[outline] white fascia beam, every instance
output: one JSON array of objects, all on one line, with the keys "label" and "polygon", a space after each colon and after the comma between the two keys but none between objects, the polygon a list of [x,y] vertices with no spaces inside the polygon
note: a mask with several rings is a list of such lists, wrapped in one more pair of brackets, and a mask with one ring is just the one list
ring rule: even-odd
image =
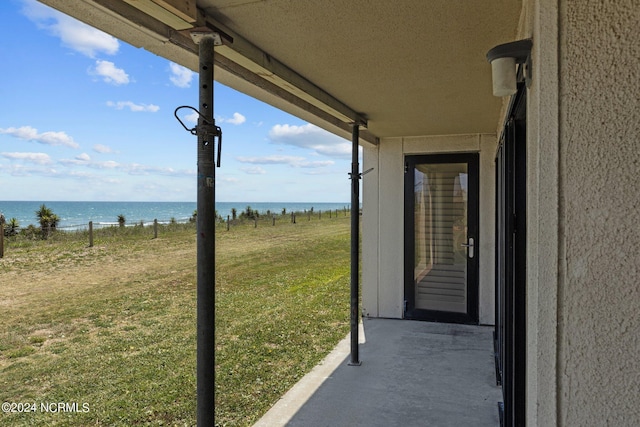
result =
[{"label": "white fascia beam", "polygon": [[246,69],[329,114],[347,123],[354,122],[366,127],[367,123],[366,117],[352,109],[316,85],[240,36],[219,23],[209,19],[208,24],[213,29],[222,33],[223,45],[216,47],[216,52]]},{"label": "white fascia beam", "polygon": [[197,12],[195,0],[183,0],[179,1],[173,0],[122,0],[126,3],[152,17],[176,30],[185,30],[193,27],[197,19]]}]

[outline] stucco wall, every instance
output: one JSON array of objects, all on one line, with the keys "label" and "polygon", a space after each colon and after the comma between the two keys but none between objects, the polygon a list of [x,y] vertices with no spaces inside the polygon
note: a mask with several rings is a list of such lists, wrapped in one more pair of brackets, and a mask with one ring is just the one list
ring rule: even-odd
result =
[{"label": "stucco wall", "polygon": [[527,426],[557,426],[557,354],[558,324],[557,320],[559,269],[559,195],[559,130],[558,47],[558,0],[530,0],[524,1],[518,39],[532,38],[533,80],[527,95],[527,256],[527,295],[526,412]]},{"label": "stucco wall", "polygon": [[495,153],[496,135],[470,135],[461,135],[390,138],[382,139],[378,147],[364,146],[364,170],[375,168],[365,176],[363,183],[363,243],[362,247],[363,279],[363,315],[373,317],[401,318],[403,314],[404,292],[404,155],[466,152],[480,152],[480,246],[478,250],[481,258],[479,276],[479,320],[481,324],[493,324],[495,315],[494,301],[495,265],[494,257],[495,235]]},{"label": "stucco wall", "polygon": [[558,342],[559,400],[558,422],[562,425],[640,425],[640,76],[640,1],[565,0],[560,2],[560,188],[559,234],[561,262],[558,301],[559,338]]}]

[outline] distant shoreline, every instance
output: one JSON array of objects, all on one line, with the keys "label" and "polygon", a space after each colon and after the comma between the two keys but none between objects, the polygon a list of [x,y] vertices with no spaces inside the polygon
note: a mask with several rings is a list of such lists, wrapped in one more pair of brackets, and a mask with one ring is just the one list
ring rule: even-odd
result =
[{"label": "distant shoreline", "polygon": [[[12,218],[16,218],[21,228],[38,224],[35,212],[43,203],[60,218],[58,225],[61,229],[87,226],[90,220],[96,224],[117,224],[119,215],[125,215],[127,225],[143,223],[152,223],[155,218],[160,222],[169,222],[173,220],[180,222],[185,222],[189,220],[197,208],[197,202],[134,202],[92,201],[88,202],[78,201],[0,201],[0,211],[8,222]],[[350,203],[334,202],[216,202],[217,213],[224,218],[231,215],[234,208],[238,215],[249,207],[262,215],[269,211],[276,214],[281,214],[284,208],[287,212],[304,212],[312,209],[316,212],[320,211],[350,209]]]}]

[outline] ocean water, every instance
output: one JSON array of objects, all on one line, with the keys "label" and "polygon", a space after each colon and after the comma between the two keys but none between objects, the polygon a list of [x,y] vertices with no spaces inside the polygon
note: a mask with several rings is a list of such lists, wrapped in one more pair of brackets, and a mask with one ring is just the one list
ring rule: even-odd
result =
[{"label": "ocean water", "polygon": [[[89,221],[93,221],[94,225],[117,225],[118,215],[124,215],[127,224],[152,223],[155,218],[161,223],[174,219],[179,222],[187,222],[197,208],[197,204],[192,202],[69,202],[51,201],[47,202],[25,201],[0,201],[0,211],[5,217],[7,221],[12,218],[16,218],[19,222],[20,227],[26,227],[30,224],[39,225],[35,213],[43,203],[61,218],[57,226],[62,229],[66,228],[75,229],[88,226]],[[316,211],[336,210],[350,207],[350,203],[272,202],[216,202],[216,209],[224,219],[230,214],[233,207],[237,210],[238,215],[249,206],[262,214],[268,211],[280,214],[284,208],[287,212],[302,212],[312,208]]]}]

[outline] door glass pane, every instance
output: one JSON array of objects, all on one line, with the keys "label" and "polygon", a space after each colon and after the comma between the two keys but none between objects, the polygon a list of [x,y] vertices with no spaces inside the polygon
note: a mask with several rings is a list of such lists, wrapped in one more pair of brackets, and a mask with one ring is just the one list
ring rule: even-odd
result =
[{"label": "door glass pane", "polygon": [[417,164],[415,170],[415,186],[414,190],[415,204],[414,220],[415,240],[415,261],[414,268],[415,294],[415,308],[420,309],[467,313],[467,249],[464,245],[468,243],[467,237],[468,172],[466,163],[447,163],[445,164]]}]

